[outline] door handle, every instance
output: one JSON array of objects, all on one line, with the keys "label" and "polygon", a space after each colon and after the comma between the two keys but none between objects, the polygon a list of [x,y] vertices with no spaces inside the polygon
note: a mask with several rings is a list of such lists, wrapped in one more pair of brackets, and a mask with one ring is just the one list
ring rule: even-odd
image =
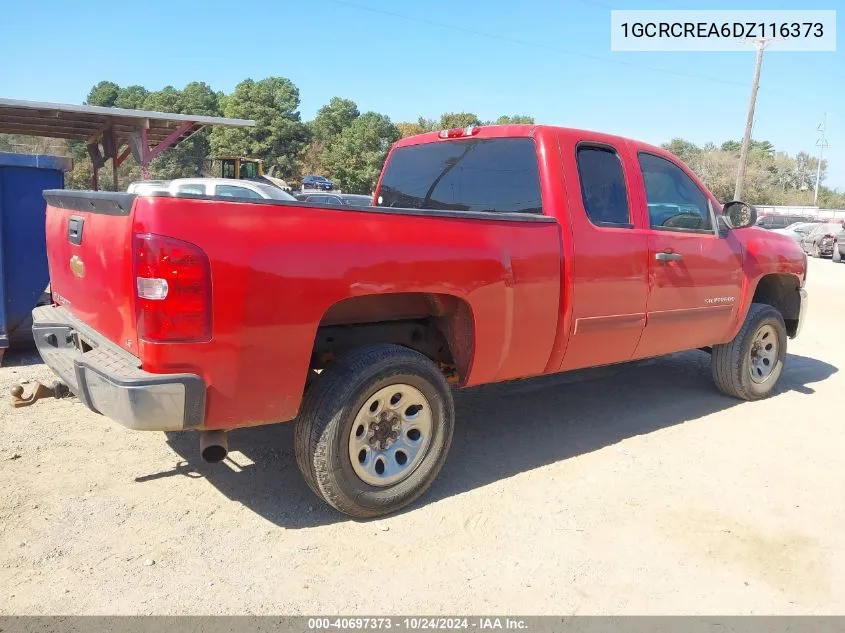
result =
[{"label": "door handle", "polygon": [[78,217],[70,217],[68,221],[67,233],[69,242],[76,245],[81,245],[83,234],[84,218]]},{"label": "door handle", "polygon": [[658,252],[655,256],[656,260],[664,262],[673,261],[678,261],[683,259],[682,255],[678,253],[664,252]]}]

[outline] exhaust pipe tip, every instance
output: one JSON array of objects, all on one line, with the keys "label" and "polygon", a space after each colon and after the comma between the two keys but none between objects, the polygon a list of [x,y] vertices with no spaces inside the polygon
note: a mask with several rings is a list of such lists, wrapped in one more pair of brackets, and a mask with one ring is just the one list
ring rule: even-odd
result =
[{"label": "exhaust pipe tip", "polygon": [[216,463],[222,461],[226,456],[228,452],[228,441],[226,431],[202,431],[200,434],[200,452],[203,460],[209,463]]}]

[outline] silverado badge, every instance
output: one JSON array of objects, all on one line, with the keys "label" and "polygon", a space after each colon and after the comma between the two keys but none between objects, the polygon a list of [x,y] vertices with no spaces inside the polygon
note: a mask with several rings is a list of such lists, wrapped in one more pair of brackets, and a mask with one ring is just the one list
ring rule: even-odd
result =
[{"label": "silverado badge", "polygon": [[73,255],[70,260],[69,266],[74,275],[79,278],[84,278],[85,268],[84,263],[78,255]]}]

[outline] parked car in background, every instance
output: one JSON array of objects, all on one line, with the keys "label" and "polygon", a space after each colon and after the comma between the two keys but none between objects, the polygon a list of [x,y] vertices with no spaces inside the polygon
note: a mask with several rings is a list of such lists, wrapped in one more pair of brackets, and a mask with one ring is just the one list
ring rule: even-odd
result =
[{"label": "parked car in background", "polygon": [[783,229],[773,229],[772,232],[785,235],[798,242],[805,236],[808,235],[817,224],[812,222],[796,222]]},{"label": "parked car in background", "polygon": [[300,193],[294,195],[299,201],[312,203],[345,205],[359,207],[365,207],[372,206],[372,196],[356,194],[318,193]]},{"label": "parked car in background", "polygon": [[808,223],[813,221],[813,219],[806,216],[774,214],[769,214],[758,219],[756,226],[767,229],[782,229],[799,222]]},{"label": "parked car in background", "polygon": [[301,182],[302,189],[315,189],[327,191],[330,191],[334,189],[334,183],[326,178],[321,176],[309,175],[303,178]]},{"label": "parked car in background", "polygon": [[845,261],[845,220],[840,225],[839,230],[835,235],[832,256],[833,262],[840,262]]},{"label": "parked car in background", "polygon": [[171,195],[186,194],[203,195],[227,198],[276,200],[283,201],[295,201],[296,199],[290,194],[277,187],[259,182],[236,179],[214,178],[184,178],[170,181],[167,190]]},{"label": "parked car in background", "polygon": [[823,257],[828,257],[833,255],[833,247],[836,236],[842,229],[841,223],[838,222],[834,223],[822,223],[814,225],[813,229],[806,235],[802,237],[799,243],[804,251],[816,258]]}]

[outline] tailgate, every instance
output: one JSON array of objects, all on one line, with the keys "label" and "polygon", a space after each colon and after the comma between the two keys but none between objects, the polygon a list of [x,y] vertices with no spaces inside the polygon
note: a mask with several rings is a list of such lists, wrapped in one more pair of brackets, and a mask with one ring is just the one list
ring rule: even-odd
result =
[{"label": "tailgate", "polygon": [[131,211],[135,196],[131,194],[106,192],[50,190],[43,193],[47,203],[46,232],[47,250],[52,294],[55,302],[63,306],[90,327],[121,347],[137,354],[132,278],[132,222]]}]

